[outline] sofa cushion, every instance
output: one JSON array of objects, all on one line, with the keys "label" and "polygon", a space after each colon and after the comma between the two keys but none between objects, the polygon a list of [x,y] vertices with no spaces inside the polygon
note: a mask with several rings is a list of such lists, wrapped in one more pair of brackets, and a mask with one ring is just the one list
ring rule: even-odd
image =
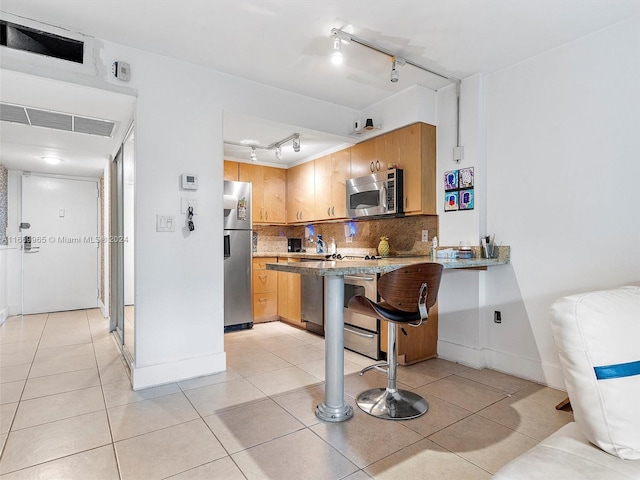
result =
[{"label": "sofa cushion", "polygon": [[502,467],[492,479],[497,480],[548,480],[552,479],[573,480],[637,480],[640,476],[640,460],[623,460],[608,454],[589,443],[575,421],[566,425],[531,449]]},{"label": "sofa cushion", "polygon": [[627,286],[614,289],[569,296],[556,301],[551,308],[551,325],[576,422],[587,439],[608,453],[624,459],[640,459],[640,287]]}]

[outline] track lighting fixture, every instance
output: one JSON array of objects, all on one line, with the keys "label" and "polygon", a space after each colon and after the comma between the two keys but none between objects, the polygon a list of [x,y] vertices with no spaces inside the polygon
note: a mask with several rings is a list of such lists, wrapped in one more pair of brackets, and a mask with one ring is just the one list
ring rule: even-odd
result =
[{"label": "track lighting fixture", "polygon": [[399,78],[399,73],[397,69],[397,61],[395,57],[393,57],[392,64],[392,68],[390,74],[390,80],[393,84],[394,83],[398,82]]},{"label": "track lighting fixture", "polygon": [[333,50],[331,56],[331,60],[334,65],[339,65],[343,63],[343,56],[341,46],[342,41],[338,36],[334,36],[333,46]]},{"label": "track lighting fixture", "polygon": [[234,146],[251,148],[251,152],[250,157],[251,161],[255,162],[258,160],[257,153],[257,149],[266,150],[275,150],[275,156],[280,162],[283,158],[282,146],[291,140],[293,144],[293,149],[296,153],[300,151],[300,133],[295,133],[281,140],[266,146],[259,145],[257,140],[244,140],[240,142],[224,141],[225,144],[234,145]]},{"label": "track lighting fixture", "polygon": [[460,106],[461,80],[457,78],[437,72],[425,66],[407,59],[398,57],[395,52],[339,29],[333,28],[331,31],[333,45],[332,62],[339,52],[340,64],[342,60],[342,54],[341,47],[342,43],[355,43],[388,56],[392,58],[392,68],[390,74],[390,82],[397,83],[399,79],[399,73],[396,67],[407,64],[449,81],[456,85],[457,107],[457,119],[456,146],[454,149],[454,161],[459,162],[463,157],[463,148],[460,144]]}]

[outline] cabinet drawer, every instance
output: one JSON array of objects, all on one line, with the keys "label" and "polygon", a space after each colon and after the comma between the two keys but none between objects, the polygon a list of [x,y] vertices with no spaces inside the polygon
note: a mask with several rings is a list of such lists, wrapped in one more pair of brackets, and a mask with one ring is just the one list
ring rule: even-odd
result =
[{"label": "cabinet drawer", "polygon": [[253,293],[255,294],[258,293],[277,292],[277,272],[270,270],[254,270],[252,273]]},{"label": "cabinet drawer", "polygon": [[275,319],[277,316],[277,292],[273,292],[269,293],[254,293],[253,298],[253,303],[254,321],[258,321],[262,319]]},{"label": "cabinet drawer", "polygon": [[276,263],[278,258],[274,257],[262,257],[260,258],[254,258],[252,262],[253,270],[266,270],[266,264],[269,263]]}]

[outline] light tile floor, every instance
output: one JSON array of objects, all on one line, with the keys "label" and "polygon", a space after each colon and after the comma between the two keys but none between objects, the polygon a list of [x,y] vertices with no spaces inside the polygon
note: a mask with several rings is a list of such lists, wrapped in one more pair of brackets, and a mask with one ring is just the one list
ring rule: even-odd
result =
[{"label": "light tile floor", "polygon": [[[227,372],[132,392],[126,367],[98,309],[9,318],[0,328],[0,473],[2,480],[31,478],[48,479],[295,479],[488,479],[500,467],[573,419],[571,414],[553,409],[566,393],[490,370],[477,370],[439,359],[399,368],[399,387],[421,393],[431,405],[426,415],[410,421],[395,422],[376,419],[356,409],[353,419],[337,424],[318,422],[313,409],[324,396],[324,339],[278,322],[257,325],[251,330],[225,334],[228,368]],[[372,371],[361,377],[356,372],[373,361],[345,350],[345,389],[350,405],[359,391],[387,384],[384,375]]]}]

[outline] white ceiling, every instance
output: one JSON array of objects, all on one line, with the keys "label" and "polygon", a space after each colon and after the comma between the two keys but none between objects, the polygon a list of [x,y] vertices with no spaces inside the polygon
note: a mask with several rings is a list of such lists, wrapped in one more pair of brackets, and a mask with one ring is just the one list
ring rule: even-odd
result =
[{"label": "white ceiling", "polygon": [[[390,64],[387,57],[359,45],[351,44],[343,46],[345,61],[339,68],[332,65],[328,57],[331,47],[330,30],[335,27],[349,29],[351,33],[437,71],[463,79],[478,72],[493,72],[612,24],[640,14],[640,0],[328,0],[304,1],[282,0],[92,0],[88,2],[65,0],[46,2],[39,0],[2,0],[2,11],[62,27],[91,36],[194,63],[315,98],[361,110],[415,84],[437,89],[447,83],[412,66],[400,67],[400,79],[396,84],[389,81]],[[250,132],[246,117],[241,124],[234,124],[225,116],[225,139],[236,141],[253,137],[268,145],[297,131],[296,126],[284,126],[274,132],[270,121]],[[244,158],[238,150],[228,150],[229,157]],[[321,132],[308,132],[300,138],[303,146],[305,135],[322,137]],[[293,164],[290,156],[286,152],[282,163]],[[323,139],[322,149],[333,141],[346,140]],[[84,112],[88,116],[101,117],[94,112]]]}]

